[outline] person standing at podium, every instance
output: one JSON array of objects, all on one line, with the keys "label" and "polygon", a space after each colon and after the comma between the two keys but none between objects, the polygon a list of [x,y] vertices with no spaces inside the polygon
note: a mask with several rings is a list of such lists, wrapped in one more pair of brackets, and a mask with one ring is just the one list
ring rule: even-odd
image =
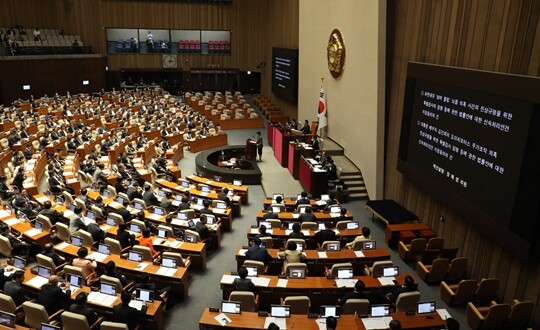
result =
[{"label": "person standing at podium", "polygon": [[259,158],[260,163],[262,160],[263,142],[263,141],[260,130],[255,134],[257,134],[256,145]]}]

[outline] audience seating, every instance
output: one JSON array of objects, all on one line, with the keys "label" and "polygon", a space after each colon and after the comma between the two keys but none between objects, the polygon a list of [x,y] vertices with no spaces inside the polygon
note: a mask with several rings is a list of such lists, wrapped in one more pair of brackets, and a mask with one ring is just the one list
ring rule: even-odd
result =
[{"label": "audience seating", "polygon": [[44,323],[55,325],[59,325],[59,317],[64,310],[62,309],[50,316],[48,314],[44,306],[39,304],[27,301],[22,304],[25,316],[24,321],[27,326],[34,329],[41,329],[41,324]]},{"label": "audience seating", "polygon": [[444,238],[438,237],[434,237],[430,239],[429,240],[427,243],[426,249],[435,250],[439,250],[443,249],[444,245]]},{"label": "audience seating", "polygon": [[385,260],[381,261],[375,261],[371,267],[366,267],[364,268],[364,272],[366,276],[372,276],[380,274],[384,273],[383,272],[383,268],[385,267],[389,267],[393,266],[393,262],[390,260]]},{"label": "audience seating", "polygon": [[499,280],[495,278],[487,278],[481,280],[475,293],[474,299],[473,300],[476,305],[484,305],[489,303],[490,301],[495,300],[497,293],[499,282]]},{"label": "audience seating", "polygon": [[0,254],[4,255],[6,257],[11,258],[13,257],[12,248],[11,244],[8,238],[1,235],[0,236]]},{"label": "audience seating", "polygon": [[310,299],[308,296],[289,296],[284,298],[281,304],[284,305],[289,305],[290,307],[290,313],[293,314],[306,314],[310,312],[310,308],[311,304]]},{"label": "audience seating", "polygon": [[111,254],[118,255],[123,255],[121,254],[126,253],[129,251],[130,247],[125,247],[127,248],[122,249],[120,242],[117,240],[109,237],[105,237],[104,242],[106,244],[110,246],[110,250]]},{"label": "audience seating", "polygon": [[465,278],[466,273],[467,269],[468,259],[464,257],[459,257],[461,258],[454,258],[450,263],[447,273],[445,277],[445,281],[449,283],[455,283],[460,281]]},{"label": "audience seating", "polygon": [[241,302],[241,311],[248,312],[252,312],[257,311],[258,307],[258,298],[253,292],[241,291],[232,291],[229,296],[229,301]]},{"label": "audience seating", "polygon": [[70,312],[65,310],[61,315],[62,325],[63,330],[86,330],[97,329],[101,322],[104,319],[100,317],[94,324],[90,325],[85,315]]},{"label": "audience seating", "polygon": [[[100,325],[100,330],[129,330],[127,324],[123,323],[107,321],[103,321]],[[138,329],[139,329],[139,327],[135,328]]]},{"label": "audience seating", "polygon": [[307,264],[305,263],[288,263],[285,267],[285,275],[288,277],[290,277],[290,273],[292,269],[305,269],[306,275],[308,271]]},{"label": "audience seating", "polygon": [[419,256],[426,247],[428,241],[424,238],[414,238],[409,245],[401,241],[399,241],[398,249],[398,253],[401,259],[405,261],[411,261],[416,260],[417,256]]},{"label": "audience seating", "polygon": [[435,259],[439,258],[440,250],[438,249],[429,249],[427,248],[423,250],[419,256],[417,256],[417,263],[418,261],[425,265],[431,265]]},{"label": "audience seating", "polygon": [[467,303],[472,301],[478,286],[478,280],[470,279],[468,280],[463,280],[456,284],[449,284],[444,281],[441,282],[440,286],[440,290],[441,298],[444,302],[450,306],[456,306],[463,305]]},{"label": "audience seating", "polygon": [[530,301],[521,301],[514,299],[511,304],[511,309],[510,314],[507,320],[504,325],[505,329],[525,329],[528,325],[532,316],[533,311],[535,306],[534,302]]},{"label": "audience seating", "polygon": [[343,310],[342,313],[345,314],[351,314],[364,315],[368,315],[370,312],[370,301],[367,299],[358,299],[352,298],[354,299],[348,299],[343,306]]},{"label": "audience seating", "polygon": [[58,275],[61,276],[62,274],[63,267],[66,266],[66,263],[62,263],[61,265],[56,266],[52,258],[51,258],[41,253],[36,255],[36,257],[38,265],[46,266],[47,267],[51,268],[52,274]]},{"label": "audience seating", "polygon": [[473,330],[484,329],[502,329],[504,324],[507,320],[510,314],[511,308],[510,304],[497,304],[496,302],[492,301],[489,307],[477,307],[471,302],[468,303],[466,312],[468,324]]},{"label": "audience seating", "polygon": [[71,237],[71,232],[66,224],[58,222],[55,225],[57,233],[57,237],[61,240],[65,242],[69,242]]},{"label": "audience seating", "polygon": [[335,263],[337,264],[333,264],[329,271],[331,275],[337,277],[339,269],[353,269],[353,265],[350,263]]},{"label": "audience seating", "polygon": [[395,311],[398,312],[412,312],[416,311],[418,302],[419,302],[420,298],[420,292],[416,291],[412,291],[414,292],[405,292],[400,294],[397,299],[395,305]]},{"label": "audience seating", "polygon": [[22,318],[23,314],[23,306],[16,306],[11,296],[7,295],[3,293],[0,293],[0,310],[16,315],[16,319]]},{"label": "audience seating", "polygon": [[431,284],[436,283],[440,283],[445,277],[447,275],[450,262],[448,259],[439,258],[435,259],[431,265],[424,265],[420,260],[417,264],[417,272],[420,278],[422,278],[426,283]]}]

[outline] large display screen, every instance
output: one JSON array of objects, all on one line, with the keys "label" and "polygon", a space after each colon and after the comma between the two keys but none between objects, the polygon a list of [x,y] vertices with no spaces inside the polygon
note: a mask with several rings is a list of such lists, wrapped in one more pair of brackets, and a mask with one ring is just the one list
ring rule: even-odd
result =
[{"label": "large display screen", "polygon": [[526,249],[528,251],[538,232],[540,171],[533,154],[538,151],[540,136],[538,130],[540,119],[540,93],[526,92],[536,90],[540,84],[540,79],[535,78],[415,63],[409,63],[397,169],[457,213],[477,226],[485,233],[513,251]]},{"label": "large display screen", "polygon": [[272,47],[272,92],[277,96],[291,102],[297,102],[298,84],[298,49],[282,48]]}]

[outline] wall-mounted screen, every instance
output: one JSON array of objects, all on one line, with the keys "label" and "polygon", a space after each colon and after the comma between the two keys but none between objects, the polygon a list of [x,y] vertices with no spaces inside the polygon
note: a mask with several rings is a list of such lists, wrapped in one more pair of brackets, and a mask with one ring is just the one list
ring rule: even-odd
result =
[{"label": "wall-mounted screen", "polygon": [[298,49],[284,48],[272,47],[272,93],[281,98],[291,102],[297,102],[298,86]]},{"label": "wall-mounted screen", "polygon": [[540,146],[540,96],[537,92],[540,87],[540,79],[529,77],[415,63],[409,63],[403,111],[401,135],[398,158],[398,170],[462,217],[476,226],[488,236],[499,242],[508,250],[522,256],[526,255],[538,233],[540,189],[540,169],[534,157]]}]

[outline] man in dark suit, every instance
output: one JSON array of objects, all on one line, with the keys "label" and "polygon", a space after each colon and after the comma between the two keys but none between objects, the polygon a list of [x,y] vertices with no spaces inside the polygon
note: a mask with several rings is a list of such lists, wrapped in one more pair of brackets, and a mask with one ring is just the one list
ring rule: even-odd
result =
[{"label": "man in dark suit", "polygon": [[310,205],[310,201],[308,197],[307,198],[307,194],[304,190],[301,194],[301,198],[299,198],[296,202],[296,207],[298,207],[298,205],[302,205],[305,204]]},{"label": "man in dark suit", "polygon": [[150,185],[145,185],[144,190],[145,190],[143,194],[143,199],[147,206],[152,206],[150,205],[158,206],[159,204],[159,202],[157,198],[154,194]]},{"label": "man in dark suit", "polygon": [[97,321],[98,317],[97,313],[92,309],[87,306],[87,293],[81,292],[76,296],[75,301],[70,307],[68,311],[75,313],[80,314],[85,316],[87,320],[89,325],[93,325]]},{"label": "man in dark suit", "polygon": [[177,211],[187,210],[191,208],[190,207],[189,199],[186,195],[182,196],[181,202],[178,206],[176,210]]},{"label": "man in dark suit", "polygon": [[314,214],[312,213],[312,209],[311,207],[307,207],[304,213],[300,214],[299,218],[298,218],[301,223],[306,222],[316,222],[316,218]]},{"label": "man in dark suit", "polygon": [[332,225],[331,221],[326,221],[324,225],[325,225],[325,229],[317,232],[314,236],[315,239],[319,245],[320,246],[326,241],[333,241],[337,240],[335,232],[332,229]]},{"label": "man in dark suit", "polygon": [[223,188],[220,193],[218,193],[217,199],[220,200],[224,201],[227,203],[227,207],[231,207],[231,201],[229,197],[228,196],[229,189],[227,188]]},{"label": "man in dark suit", "polygon": [[131,296],[128,291],[124,291],[121,296],[121,303],[117,305],[113,309],[113,318],[115,322],[124,323],[127,325],[130,330],[132,330],[136,328],[138,321],[140,317],[145,315],[147,309],[147,305],[143,305],[140,311],[133,307],[129,306],[131,300]]},{"label": "man in dark suit", "polygon": [[127,227],[127,226],[124,222],[123,224],[119,224],[117,234],[117,240],[119,241],[122,248],[123,249],[127,247],[133,246],[135,243],[135,236],[126,231]]},{"label": "man in dark suit", "polygon": [[172,212],[174,211],[174,207],[170,199],[172,198],[172,192],[170,191],[165,191],[165,197],[162,198],[160,202],[160,206],[168,213]]},{"label": "man in dark suit", "polygon": [[30,299],[26,293],[21,286],[24,281],[24,271],[18,270],[12,275],[12,280],[5,283],[3,289],[5,294],[9,296],[13,299],[15,306],[21,306],[25,301],[29,301]]},{"label": "man in dark suit", "polygon": [[62,257],[54,252],[54,248],[52,243],[48,243],[44,245],[44,250],[40,253],[52,259],[55,265],[58,266],[66,262],[65,258]]},{"label": "man in dark suit", "polygon": [[1,226],[1,235],[7,238],[12,246],[12,250],[13,254],[21,256],[25,256],[28,255],[29,249],[29,248],[28,244],[21,240],[20,237],[17,237],[11,233],[9,225],[3,224]]},{"label": "man in dark suit", "polygon": [[69,282],[66,282],[65,285],[66,292],[64,293],[61,288],[58,287],[58,282],[59,280],[57,275],[52,275],[49,279],[48,283],[42,286],[37,298],[37,303],[44,306],[48,314],[51,315],[55,313],[62,308],[63,305],[70,300],[71,292]]},{"label": "man in dark suit", "polygon": [[113,212],[118,214],[121,216],[122,216],[124,223],[130,222],[134,217],[134,216],[127,208],[129,201],[125,200],[123,202],[123,206]]},{"label": "man in dark suit", "polygon": [[258,238],[253,238],[255,239],[250,240],[248,250],[245,255],[246,255],[247,259],[252,260],[261,261],[265,263],[266,264],[270,259],[271,261],[271,257],[270,255],[266,249],[260,246],[262,241]]},{"label": "man in dark suit", "polygon": [[397,288],[391,293],[387,295],[388,300],[393,304],[394,304],[401,293],[416,291],[417,287],[412,276],[408,275],[407,275],[404,280],[404,285]]},{"label": "man in dark suit", "polygon": [[126,193],[130,200],[132,200],[135,198],[137,198],[142,199],[143,197],[142,193],[142,189],[139,184],[140,183],[135,182],[127,188],[127,192]]}]

